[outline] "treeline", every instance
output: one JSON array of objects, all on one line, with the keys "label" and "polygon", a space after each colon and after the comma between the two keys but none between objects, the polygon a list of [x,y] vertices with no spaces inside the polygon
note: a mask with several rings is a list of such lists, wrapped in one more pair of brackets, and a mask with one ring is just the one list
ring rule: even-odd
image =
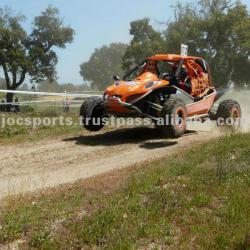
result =
[{"label": "treeline", "polygon": [[150,19],[147,18],[131,22],[130,29],[131,41],[128,45],[124,44],[112,44],[95,50],[89,61],[82,64],[80,72],[84,80],[88,80],[96,88],[103,89],[110,84],[113,75],[117,74],[122,75],[127,71],[150,55],[158,53],[180,53],[180,44],[185,42],[189,47],[189,54],[203,57],[209,62],[211,69],[213,81],[216,86],[223,86],[232,80],[238,87],[250,83],[250,18],[247,7],[241,1],[219,0],[201,0],[196,3],[183,3],[179,2],[173,9],[174,13],[174,19],[165,24],[165,29],[161,32],[157,31],[150,23]]},{"label": "treeline", "polygon": [[76,92],[89,91],[93,91],[93,88],[85,84],[77,85],[71,84],[73,83],[68,83],[60,84],[56,82],[53,82],[43,81],[38,83],[36,89],[37,91],[48,92]]},{"label": "treeline", "polygon": [[[67,92],[80,92],[88,91],[92,91],[96,90],[86,84],[76,85],[71,83],[67,83],[59,84],[59,83],[55,81],[51,82],[47,81],[42,81],[34,85],[25,83],[21,86],[20,86],[18,90],[28,91],[32,91],[51,92],[58,92],[62,93],[66,91]],[[5,80],[0,78],[0,89],[6,89],[6,85]],[[0,97],[3,98],[4,98],[4,94],[0,93]]]}]

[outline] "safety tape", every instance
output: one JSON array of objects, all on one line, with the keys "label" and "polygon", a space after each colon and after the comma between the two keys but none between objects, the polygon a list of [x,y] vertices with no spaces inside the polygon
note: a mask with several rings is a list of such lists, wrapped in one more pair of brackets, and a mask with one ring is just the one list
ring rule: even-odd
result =
[{"label": "safety tape", "polygon": [[102,95],[96,94],[91,94],[85,93],[87,94],[73,93],[63,93],[43,92],[29,91],[11,90],[4,90],[0,89],[0,93],[8,93],[19,94],[32,95],[49,96],[54,96],[71,97],[83,97],[85,98],[95,96],[102,97]]},{"label": "safety tape", "polygon": [[[59,103],[63,104],[63,100],[41,100],[39,101],[27,101],[15,102],[11,102],[5,103],[7,102],[1,103],[0,101],[0,106],[3,105],[19,105],[32,104],[32,103],[34,104],[39,103],[37,104],[44,103],[50,103],[54,104],[55,103]],[[81,103],[79,104],[83,103],[83,100],[70,100],[70,103]]]},{"label": "safety tape", "polygon": [[89,94],[96,94],[101,92],[99,91],[100,92],[96,91],[66,91],[67,94],[80,94],[78,93],[82,94],[80,93]]},{"label": "safety tape", "polygon": [[[57,107],[63,107],[62,103],[60,106],[60,104],[56,104],[52,106],[48,104],[39,104],[38,108],[39,107],[52,107],[50,108]],[[75,107],[79,107],[82,105],[80,104],[73,104],[69,106],[70,108]],[[22,107],[26,105],[20,105]],[[16,104],[13,104],[13,108],[15,105]],[[1,108],[1,104],[0,106]]]}]

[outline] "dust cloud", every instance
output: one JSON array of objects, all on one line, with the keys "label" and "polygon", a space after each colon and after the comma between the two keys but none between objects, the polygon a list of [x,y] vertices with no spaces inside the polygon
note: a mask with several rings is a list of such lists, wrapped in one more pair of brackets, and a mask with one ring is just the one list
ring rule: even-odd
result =
[{"label": "dust cloud", "polygon": [[250,90],[246,89],[241,89],[239,90],[232,90],[227,93],[221,100],[228,99],[233,99],[239,102],[242,110],[242,124],[241,122],[242,128],[242,132],[250,132]]},{"label": "dust cloud", "polygon": [[[237,128],[236,132],[250,132],[250,90],[244,89],[238,90],[232,89],[215,103],[215,110],[216,110],[220,102],[227,99],[232,99],[238,101],[241,107],[242,111],[242,117],[241,124],[240,128]],[[188,130],[195,131],[204,131],[208,132],[212,135],[215,136],[222,135],[229,132],[231,133],[232,131],[230,128],[229,130],[225,127],[224,126],[220,127],[217,126],[215,121],[211,121],[210,118],[203,123],[199,122],[191,122],[188,126]]]}]

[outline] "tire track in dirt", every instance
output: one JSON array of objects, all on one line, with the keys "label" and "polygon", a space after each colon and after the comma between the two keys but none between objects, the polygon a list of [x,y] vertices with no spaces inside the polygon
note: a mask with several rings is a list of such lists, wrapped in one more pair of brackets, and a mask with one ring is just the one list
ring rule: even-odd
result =
[{"label": "tire track in dirt", "polygon": [[156,159],[165,155],[171,154],[183,148],[186,148],[219,135],[219,133],[214,133],[214,129],[210,127],[202,126],[192,131],[188,131],[182,138],[176,139],[163,139],[161,133],[155,129],[151,128],[131,128],[91,134],[87,133],[79,136],[40,141],[35,143],[28,142],[23,144],[4,146],[0,146],[0,198],[8,195],[22,193],[66,183],[71,183],[80,179],[89,177],[125,167],[148,160]]}]

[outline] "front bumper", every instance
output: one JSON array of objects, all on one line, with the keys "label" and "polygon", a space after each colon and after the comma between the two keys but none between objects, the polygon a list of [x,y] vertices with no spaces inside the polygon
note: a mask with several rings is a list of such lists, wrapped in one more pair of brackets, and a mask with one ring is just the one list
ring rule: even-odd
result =
[{"label": "front bumper", "polygon": [[122,101],[121,98],[113,96],[114,97],[108,97],[108,98],[104,100],[103,105],[109,110],[107,111],[118,113],[124,113],[135,112],[139,114],[137,115],[143,114],[141,110],[137,107],[129,103],[125,102]]},{"label": "front bumper", "polygon": [[138,107],[130,103],[124,102],[118,97],[114,97],[108,97],[103,103],[104,107],[106,108],[109,113],[124,115],[128,116],[129,115],[133,116],[137,115],[139,117],[146,117],[150,118],[154,120],[158,120],[157,119],[156,117],[153,117],[147,114],[142,112]]}]

